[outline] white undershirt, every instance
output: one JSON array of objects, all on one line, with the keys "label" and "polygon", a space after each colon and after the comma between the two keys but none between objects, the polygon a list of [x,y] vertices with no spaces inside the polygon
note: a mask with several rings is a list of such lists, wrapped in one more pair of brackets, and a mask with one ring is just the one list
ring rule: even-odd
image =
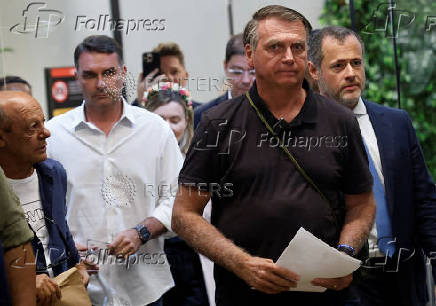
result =
[{"label": "white undershirt", "polygon": [[[356,117],[361,130],[361,134],[368,149],[370,156],[374,163],[375,168],[382,184],[384,188],[384,177],[382,171],[381,161],[376,136],[368,115],[367,110],[361,98],[360,97],[358,104],[354,107],[353,111]],[[369,257],[382,257],[385,255],[379,251],[377,244],[377,233],[376,224],[375,221],[368,238],[369,248]]]},{"label": "white undershirt", "polygon": [[[46,263],[47,266],[51,264],[49,246],[49,234],[47,229],[39,191],[39,179],[35,170],[32,175],[23,179],[8,179],[9,182],[13,190],[19,198],[23,208],[27,222],[36,234],[43,246]],[[53,277],[53,272],[51,268],[47,270],[50,277]]]}]

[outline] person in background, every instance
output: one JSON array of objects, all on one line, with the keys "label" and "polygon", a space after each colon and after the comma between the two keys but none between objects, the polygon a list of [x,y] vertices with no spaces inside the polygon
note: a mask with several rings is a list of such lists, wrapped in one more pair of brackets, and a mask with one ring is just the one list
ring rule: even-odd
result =
[{"label": "person in background", "polygon": [[7,76],[3,78],[0,78],[0,91],[6,90],[15,91],[21,91],[26,93],[30,95],[32,95],[32,88],[30,84],[25,80],[17,76]]},{"label": "person in background", "polygon": [[[202,272],[202,268],[198,254],[181,239],[177,237],[166,240],[164,249],[171,267],[171,271],[175,282],[175,287],[166,293],[163,298],[163,305],[166,306],[178,305],[183,306],[205,306],[209,305],[205,283]],[[193,110],[189,92],[175,83],[166,82],[155,85],[149,89],[146,95],[145,104],[146,109],[159,115],[167,122],[177,138],[181,152],[185,156],[191,142],[193,135]]]},{"label": "person in background", "polygon": [[16,91],[0,91],[0,111],[3,115],[0,127],[0,165],[3,169],[10,185],[19,198],[26,216],[26,220],[34,234],[32,245],[36,258],[36,291],[37,301],[42,305],[49,304],[62,297],[60,288],[52,278],[73,267],[77,268],[81,274],[84,285],[88,283],[89,278],[84,264],[79,264],[80,258],[67,224],[65,215],[66,209],[65,201],[66,193],[66,174],[61,164],[53,160],[47,159],[46,150],[46,138],[50,136],[49,132],[44,126],[44,116],[40,104],[28,94]]},{"label": "person in background", "polygon": [[366,306],[424,306],[427,302],[426,277],[424,254],[432,258],[433,276],[436,277],[436,262],[433,258],[436,250],[436,192],[434,182],[427,168],[421,148],[410,118],[406,111],[383,106],[362,98],[362,94],[365,87],[364,46],[358,34],[346,27],[325,27],[312,35],[309,41],[309,70],[314,80],[318,83],[321,94],[332,99],[351,110],[357,118],[363,140],[367,147],[371,173],[374,179],[374,194],[377,207],[375,223],[370,232],[369,239],[369,259],[365,262],[356,275],[356,282],[361,301],[359,305]]},{"label": "person in background", "polygon": [[225,58],[223,64],[226,77],[230,87],[224,94],[215,99],[196,108],[194,114],[194,128],[196,128],[201,119],[202,113],[211,108],[227,100],[238,97],[248,91],[252,84],[255,78],[255,71],[248,64],[247,59],[245,56],[245,52],[242,33],[232,36],[229,40],[226,45]]},{"label": "person in background", "polygon": [[[180,86],[185,88],[188,83],[189,74],[186,69],[184,53],[176,42],[159,43],[152,51],[158,53],[160,56],[160,68],[153,71],[148,75],[144,77],[141,71],[138,79],[137,88],[137,98],[132,105],[139,105],[143,104],[144,92],[156,84],[158,84],[163,81],[166,81],[179,84]],[[192,101],[192,107],[195,108],[202,104],[198,102]]]}]

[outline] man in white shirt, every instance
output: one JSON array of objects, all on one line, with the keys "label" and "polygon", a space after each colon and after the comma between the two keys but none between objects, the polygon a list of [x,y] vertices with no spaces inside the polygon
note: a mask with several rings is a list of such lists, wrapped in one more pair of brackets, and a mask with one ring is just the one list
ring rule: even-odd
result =
[{"label": "man in white shirt", "polygon": [[83,91],[84,103],[80,107],[50,120],[47,125],[52,134],[48,144],[48,155],[62,162],[68,174],[67,219],[80,251],[99,249],[96,261],[100,268],[97,277],[92,277],[88,290],[93,304],[99,305],[105,302],[126,305],[160,305],[162,295],[174,285],[163,250],[163,233],[170,229],[173,198],[171,191],[176,187],[178,173],[182,164],[182,157],[173,133],[165,122],[158,116],[138,107],[132,107],[122,99],[122,91],[126,69],[122,62],[120,46],[111,38],[101,35],[88,37],[76,47],[75,54],[76,77]]},{"label": "man in white shirt", "polygon": [[[436,249],[436,197],[435,186],[425,163],[422,152],[410,119],[405,111],[386,107],[362,99],[361,95],[365,85],[365,78],[363,52],[363,42],[355,32],[342,27],[326,27],[311,35],[309,42],[309,70],[312,76],[318,83],[321,94],[335,100],[353,111],[358,121],[363,139],[367,149],[370,169],[374,180],[373,189],[377,207],[376,220],[369,237],[369,259],[365,263],[357,276],[357,288],[360,298],[358,305],[369,306],[403,305],[424,306],[427,300],[423,252],[430,256]],[[436,276],[436,266],[433,260],[433,275]]]},{"label": "man in white shirt", "polygon": [[66,190],[65,171],[59,163],[53,160],[47,159],[46,148],[46,138],[50,136],[49,132],[44,126],[44,117],[41,107],[37,101],[27,94],[15,91],[0,91],[0,164],[13,190],[19,198],[28,224],[33,233],[32,245],[36,260],[36,298],[39,305],[50,304],[61,297],[60,288],[52,278],[72,267],[77,267],[81,273],[84,284],[88,283],[89,277],[83,264],[79,264],[80,258],[67,224],[65,216],[65,202]]}]

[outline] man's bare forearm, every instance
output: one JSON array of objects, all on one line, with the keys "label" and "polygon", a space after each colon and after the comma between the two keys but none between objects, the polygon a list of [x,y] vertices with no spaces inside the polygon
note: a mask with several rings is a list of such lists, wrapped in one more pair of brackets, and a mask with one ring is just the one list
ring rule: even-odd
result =
[{"label": "man's bare forearm", "polygon": [[375,212],[376,211],[375,204],[372,192],[356,195],[346,195],[346,206],[345,223],[342,230],[339,241],[339,244],[346,244],[350,245],[354,248],[356,253],[361,249],[367,239],[374,222]]},{"label": "man's bare forearm", "polygon": [[10,293],[13,305],[20,305],[27,306],[36,305],[36,287],[35,283],[36,273],[35,261],[32,247],[30,243],[25,244],[9,250],[5,252],[4,257],[6,269],[8,285],[9,285]]},{"label": "man's bare forearm", "polygon": [[197,212],[187,211],[183,209],[176,203],[174,208],[172,226],[174,231],[198,252],[210,258],[211,260],[227,269],[237,273],[237,269],[241,263],[250,258],[250,255],[245,252],[229,240],[212,225],[208,222]]}]

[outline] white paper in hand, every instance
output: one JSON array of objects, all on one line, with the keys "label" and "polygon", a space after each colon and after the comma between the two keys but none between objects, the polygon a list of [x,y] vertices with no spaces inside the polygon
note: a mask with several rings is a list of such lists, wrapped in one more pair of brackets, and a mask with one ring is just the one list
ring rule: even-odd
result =
[{"label": "white paper in hand", "polygon": [[276,263],[280,266],[288,269],[299,274],[301,278],[296,288],[292,288],[291,291],[324,292],[326,288],[317,286],[313,286],[310,282],[316,278],[333,278],[342,277],[350,274],[359,268],[361,261],[336,250],[301,227],[286,249],[285,249]]}]

